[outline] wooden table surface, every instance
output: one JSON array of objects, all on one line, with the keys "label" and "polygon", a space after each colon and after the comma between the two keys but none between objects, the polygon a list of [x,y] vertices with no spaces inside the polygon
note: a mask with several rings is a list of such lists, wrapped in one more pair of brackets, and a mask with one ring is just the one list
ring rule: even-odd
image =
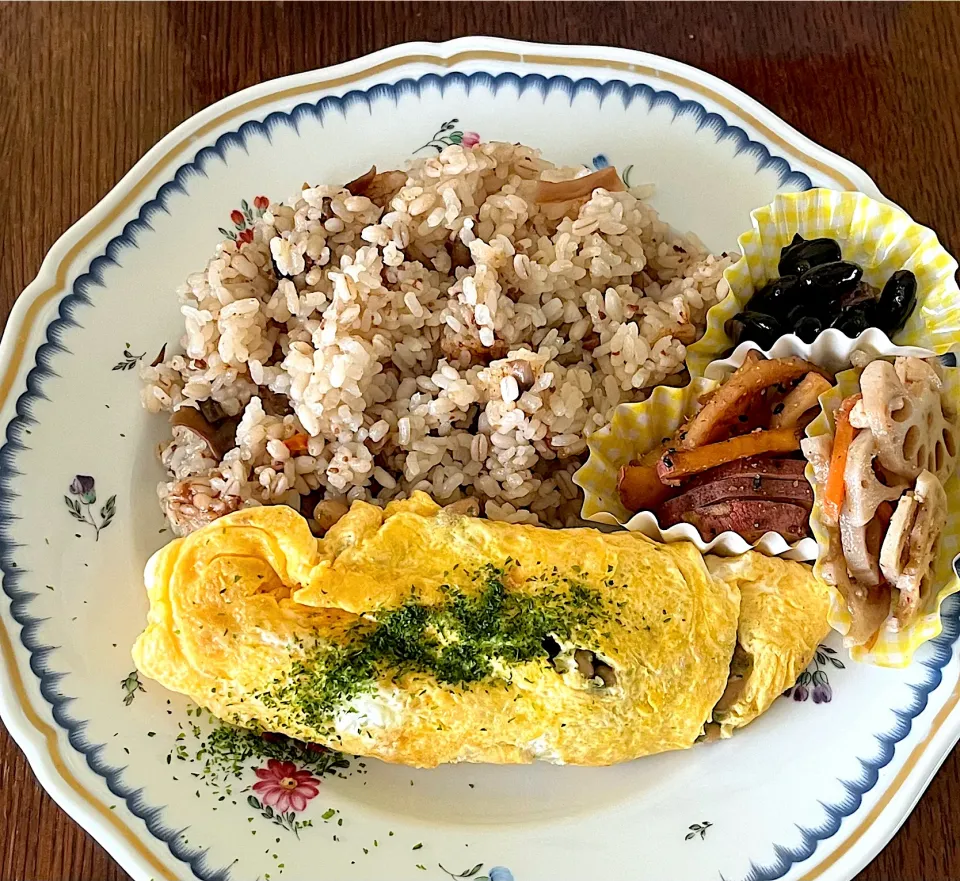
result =
[{"label": "wooden table surface", "polygon": [[[705,69],[747,92],[813,139],[865,168],[886,194],[936,230],[952,253],[960,252],[960,61],[956,48],[960,5],[938,4],[516,3],[285,3],[10,4],[0,5],[0,93],[4,107],[0,131],[0,175],[4,215],[16,221],[0,225],[0,309],[4,318],[57,236],[98,202],[143,153],[178,123],[220,98],[262,80],[337,63],[400,42],[482,34],[563,43],[607,44],[659,53]],[[112,881],[129,877],[41,791],[20,751],[0,727],[0,878],[4,881]],[[960,878],[960,753],[953,752],[893,842],[858,876],[863,881],[955,881]]]}]

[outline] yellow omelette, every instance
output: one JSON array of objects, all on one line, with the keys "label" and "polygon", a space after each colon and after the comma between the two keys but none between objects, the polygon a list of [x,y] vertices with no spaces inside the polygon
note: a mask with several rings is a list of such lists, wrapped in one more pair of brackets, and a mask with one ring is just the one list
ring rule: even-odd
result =
[{"label": "yellow omelette", "polygon": [[691,543],[658,544],[630,532],[604,534],[592,528],[558,530],[495,522],[446,512],[422,492],[382,508],[359,501],[322,539],[312,535],[305,520],[288,506],[256,507],[230,514],[158,551],[149,561],[145,577],[150,602],[149,623],[132,650],[139,672],[189,697],[224,721],[326,745],[344,752],[422,767],[457,761],[511,763],[540,760],[579,765],[605,765],[692,745],[714,720],[725,737],[763,711],[803,670],[826,631],[827,595],[806,566],[752,553],[727,561],[705,560]]}]

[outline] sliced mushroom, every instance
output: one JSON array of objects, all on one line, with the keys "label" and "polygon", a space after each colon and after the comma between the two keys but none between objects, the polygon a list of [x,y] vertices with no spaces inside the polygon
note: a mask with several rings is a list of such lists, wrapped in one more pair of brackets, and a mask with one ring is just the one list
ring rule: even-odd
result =
[{"label": "sliced mushroom", "polygon": [[406,182],[407,176],[405,172],[394,170],[378,173],[375,164],[365,173],[343,186],[354,196],[365,196],[380,207],[385,207]]},{"label": "sliced mushroom", "polygon": [[225,414],[220,404],[213,400],[207,399],[199,403],[199,410],[206,420],[213,425],[218,425],[225,418]]},{"label": "sliced mushroom", "polygon": [[192,432],[205,442],[212,456],[218,463],[223,457],[235,444],[235,433],[238,420],[234,418],[225,419],[218,425],[214,425],[197,409],[187,406],[182,406],[171,415],[170,422],[172,427],[182,427]]},{"label": "sliced mushroom", "polygon": [[152,361],[150,366],[155,367],[164,361],[166,353],[167,345],[168,344],[164,343],[156,357]]},{"label": "sliced mushroom", "polygon": [[739,699],[745,685],[744,677],[731,675],[724,691],[714,708],[714,715],[723,714],[729,711]]},{"label": "sliced mushroom", "polygon": [[[316,489],[300,497],[300,505],[299,509],[303,516],[310,518],[314,512],[317,505],[324,500],[324,493],[323,489]],[[310,521],[311,530],[313,530],[316,521]]]},{"label": "sliced mushroom", "polygon": [[345,184],[344,188],[348,190],[355,196],[365,195],[377,174],[376,166],[372,165],[368,171],[351,181]]},{"label": "sliced mushroom", "polygon": [[480,501],[474,497],[466,497],[444,506],[443,510],[449,513],[471,517],[479,517],[480,513]]},{"label": "sliced mushroom", "polygon": [[515,359],[507,362],[504,368],[506,373],[514,377],[521,392],[529,390],[535,384],[535,375],[533,367],[530,361],[523,359]]},{"label": "sliced mushroom", "polygon": [[585,679],[590,679],[594,678],[595,673],[593,661],[595,657],[593,653],[585,650],[578,649],[574,653],[574,658],[579,672]]},{"label": "sliced mushroom", "polygon": [[372,202],[381,207],[386,207],[407,181],[407,176],[405,172],[395,170],[379,173],[372,181],[365,194]]},{"label": "sliced mushroom", "polygon": [[617,679],[616,672],[610,664],[598,658],[594,652],[577,648],[573,655],[573,659],[580,674],[586,679],[593,682],[599,679],[603,687],[610,688],[617,686]]},{"label": "sliced mushroom", "polygon": [[600,663],[594,667],[595,676],[600,678],[604,687],[611,688],[617,686],[617,680],[615,672],[608,664]]},{"label": "sliced mushroom", "polygon": [[704,728],[704,732],[697,739],[696,743],[714,743],[719,741],[722,736],[722,728],[717,722],[708,722]]},{"label": "sliced mushroom", "polygon": [[315,507],[313,513],[313,517],[323,534],[331,528],[349,511],[349,507],[345,501],[341,499],[327,499],[318,503]]},{"label": "sliced mushroom", "polygon": [[713,716],[714,720],[718,720],[734,706],[740,698],[746,683],[747,679],[753,670],[753,657],[737,642],[732,659],[726,688],[714,707]]},{"label": "sliced mushroom", "polygon": [[293,409],[289,397],[285,394],[275,392],[265,387],[260,387],[257,393],[259,395],[264,411],[267,415],[281,418],[292,413]]},{"label": "sliced mushroom", "polygon": [[625,188],[614,167],[608,166],[593,173],[569,180],[554,182],[539,180],[536,195],[536,201],[541,204],[565,202],[583,198],[589,198],[595,189],[602,188],[610,192],[623,192]]},{"label": "sliced mushroom", "polygon": [[466,268],[470,266],[472,262],[472,256],[469,247],[462,241],[458,237],[453,240],[447,242],[447,247],[451,260],[452,268]]}]

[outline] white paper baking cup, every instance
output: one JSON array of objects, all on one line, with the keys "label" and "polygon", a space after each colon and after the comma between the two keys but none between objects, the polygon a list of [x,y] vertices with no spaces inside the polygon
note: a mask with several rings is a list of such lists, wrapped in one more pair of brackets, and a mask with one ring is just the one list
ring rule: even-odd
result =
[{"label": "white paper baking cup", "polygon": [[[880,289],[894,271],[909,268],[917,278],[917,305],[903,329],[894,335],[902,347],[914,347],[909,352],[893,351],[889,338],[876,328],[866,330],[856,341],[860,342],[869,335],[882,354],[910,354],[925,357],[942,354],[957,347],[957,331],[960,326],[960,288],[956,282],[957,261],[940,245],[935,232],[914,222],[902,209],[872,199],[861,193],[813,189],[803,192],[778,195],[771,204],[751,211],[752,228],[737,239],[741,258],[723,272],[731,293],[708,310],[704,335],[686,350],[686,365],[692,377],[704,375],[709,364],[727,354],[734,344],[725,331],[726,322],[743,309],[756,290],[776,276],[781,249],[799,232],[806,239],[828,236],[841,243],[845,259],[859,263],[864,268],[864,280]],[[830,330],[826,333],[844,336],[839,330]]]},{"label": "white paper baking cup", "polygon": [[[711,362],[703,375],[681,389],[659,385],[644,402],[619,405],[609,425],[588,437],[589,458],[572,479],[585,492],[581,516],[591,522],[620,526],[663,542],[690,541],[701,551],[724,555],[736,555],[754,549],[768,555],[803,561],[815,561],[818,553],[816,540],[810,536],[790,544],[778,533],[768,532],[752,545],[737,533],[728,530],[707,543],[693,525],[684,523],[663,528],[652,511],[630,512],[621,504],[617,491],[619,469],[659,445],[663,438],[673,435],[685,419],[696,411],[699,399],[717,386],[738,368],[756,344],[747,342],[739,345],[728,358]],[[781,337],[769,352],[771,357],[801,357],[834,374],[849,368],[855,352],[868,357],[903,355],[930,356],[930,351],[893,345],[882,332],[866,332],[854,340],[838,331],[831,330],[821,334],[809,345],[794,335]]]}]

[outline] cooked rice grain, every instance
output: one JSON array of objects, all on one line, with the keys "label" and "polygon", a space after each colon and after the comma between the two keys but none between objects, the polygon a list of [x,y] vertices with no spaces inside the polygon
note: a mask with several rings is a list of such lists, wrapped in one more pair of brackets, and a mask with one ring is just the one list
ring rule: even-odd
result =
[{"label": "cooked rice grain", "polygon": [[[216,514],[250,504],[284,502],[300,507],[301,497],[387,502],[421,488],[445,505],[474,497],[488,518],[562,526],[577,522],[580,498],[570,478],[586,456],[585,436],[608,423],[616,405],[645,398],[650,388],[682,372],[686,346],[703,331],[705,312],[728,291],[721,274],[734,257],[708,255],[695,238],[674,235],[636,190],[612,193],[599,189],[574,204],[538,205],[534,200],[537,179],[562,180],[586,174],[586,169],[555,168],[530,147],[488,142],[469,149],[456,145],[410,166],[406,182],[384,208],[335,184],[306,188],[286,204],[272,204],[256,224],[251,243],[222,242],[204,271],[190,276],[179,294],[185,325],[183,352],[143,371],[143,404],[154,413],[214,401],[226,416],[240,417],[234,447],[217,463],[190,432],[178,431],[162,454],[171,479],[160,487],[161,501],[176,531],[183,533]],[[306,449],[283,443],[307,434]]]}]

